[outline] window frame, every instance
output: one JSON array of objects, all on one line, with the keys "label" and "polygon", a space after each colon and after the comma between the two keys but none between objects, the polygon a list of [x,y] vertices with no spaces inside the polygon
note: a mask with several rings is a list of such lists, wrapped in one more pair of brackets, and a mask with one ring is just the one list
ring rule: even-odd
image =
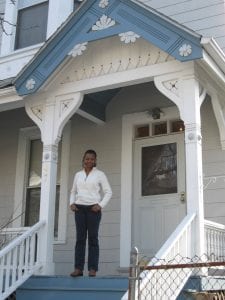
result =
[{"label": "window frame", "polygon": [[36,42],[26,46],[19,46],[21,42],[21,34],[23,34],[23,32],[20,32],[18,27],[19,17],[20,12],[27,10],[32,10],[30,9],[35,8],[41,5],[41,4],[45,4],[47,7],[47,9],[49,9],[49,1],[47,0],[33,0],[29,2],[31,3],[25,3],[28,1],[21,0],[18,2],[17,13],[16,26],[15,30],[14,45],[14,51],[15,51],[27,48],[44,43],[47,37],[48,23],[48,10],[47,12],[47,18],[46,22],[45,35],[44,40],[40,42]]},{"label": "window frame", "polygon": [[[23,227],[25,220],[25,214],[23,214],[26,204],[26,196],[27,180],[29,163],[30,145],[31,140],[40,139],[41,135],[39,130],[35,125],[34,127],[21,128],[19,134],[17,157],[16,172],[15,182],[14,201],[13,227]],[[69,163],[70,151],[70,143],[71,127],[69,122],[65,127],[63,132],[62,141],[61,171],[60,180],[60,190],[59,205],[58,228],[58,237],[54,240],[54,244],[62,244],[66,242],[67,222],[68,196]]]}]

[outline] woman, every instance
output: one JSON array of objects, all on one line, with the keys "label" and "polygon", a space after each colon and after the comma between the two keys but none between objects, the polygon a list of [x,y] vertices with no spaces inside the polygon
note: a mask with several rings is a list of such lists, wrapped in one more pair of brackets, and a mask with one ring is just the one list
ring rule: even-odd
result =
[{"label": "woman", "polygon": [[[99,253],[98,231],[101,218],[101,210],[108,202],[112,196],[112,192],[106,176],[104,173],[96,168],[96,162],[97,156],[95,150],[88,150],[84,153],[83,160],[83,170],[76,173],[74,179],[70,197],[70,207],[73,212],[75,212],[76,236],[75,255],[75,270],[70,275],[74,277],[83,276],[83,272],[85,260],[85,254],[86,240],[88,235],[88,266],[89,276],[96,276],[96,272],[98,271]],[[101,197],[101,189],[103,193],[103,197]]]}]

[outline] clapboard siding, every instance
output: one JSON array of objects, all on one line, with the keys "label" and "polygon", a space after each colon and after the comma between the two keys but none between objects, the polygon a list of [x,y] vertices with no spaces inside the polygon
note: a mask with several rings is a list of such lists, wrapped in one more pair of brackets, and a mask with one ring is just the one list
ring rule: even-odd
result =
[{"label": "clapboard siding", "polygon": [[225,152],[221,148],[219,137],[219,133],[215,118],[213,112],[210,100],[208,99],[202,104],[202,124],[203,146],[203,171],[205,179],[204,180],[204,200],[205,218],[211,220],[221,223],[225,225],[225,220],[224,216],[225,210],[225,204],[224,197],[225,191],[224,178],[219,178],[213,183],[209,184],[209,177],[225,176]]},{"label": "clapboard siding", "polygon": [[190,0],[184,1],[180,0],[168,0],[170,1],[163,0],[159,1],[155,0],[141,0],[139,1],[149,6],[168,16],[178,22],[206,37],[214,37],[219,45],[224,51],[225,45],[225,31],[223,31],[225,24],[225,5],[224,1],[220,0]]},{"label": "clapboard siding", "polygon": [[[14,201],[15,179],[17,153],[19,128],[33,125],[33,124],[26,114],[24,109],[19,109],[0,113],[0,177],[0,228],[11,220],[14,207]],[[11,223],[8,224],[11,226]]]},{"label": "clapboard siding", "polygon": [[[4,15],[5,7],[5,2],[7,1],[3,0],[0,0],[0,15],[3,16]],[[3,32],[2,27],[0,27],[0,48],[1,46],[2,34]]]}]

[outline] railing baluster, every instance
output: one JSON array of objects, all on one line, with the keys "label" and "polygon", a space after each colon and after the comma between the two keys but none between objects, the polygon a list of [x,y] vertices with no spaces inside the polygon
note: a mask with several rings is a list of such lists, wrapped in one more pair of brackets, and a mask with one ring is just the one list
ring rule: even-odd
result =
[{"label": "railing baluster", "polygon": [[16,281],[17,275],[17,267],[18,251],[18,247],[17,247],[13,250],[12,261],[12,280],[11,285],[14,285]]},{"label": "railing baluster", "polygon": [[9,288],[10,284],[11,268],[11,256],[12,252],[9,252],[7,255],[6,259],[5,270],[5,290]]},{"label": "railing baluster", "polygon": [[0,251],[0,300],[7,298],[12,292],[30,276],[34,274],[38,269],[38,267],[42,267],[38,263],[39,261],[37,251],[38,235],[41,228],[45,223],[40,221],[31,228],[27,228],[27,232],[24,233],[2,249]]}]

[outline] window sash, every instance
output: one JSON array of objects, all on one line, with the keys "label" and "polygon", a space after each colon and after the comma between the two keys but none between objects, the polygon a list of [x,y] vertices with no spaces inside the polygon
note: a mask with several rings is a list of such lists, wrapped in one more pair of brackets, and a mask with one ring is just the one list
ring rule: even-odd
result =
[{"label": "window sash", "polygon": [[15,43],[15,49],[25,48],[26,47],[44,42],[46,38],[47,29],[48,9],[48,2],[49,1],[45,2],[32,6],[23,9],[19,9],[18,12]]}]

